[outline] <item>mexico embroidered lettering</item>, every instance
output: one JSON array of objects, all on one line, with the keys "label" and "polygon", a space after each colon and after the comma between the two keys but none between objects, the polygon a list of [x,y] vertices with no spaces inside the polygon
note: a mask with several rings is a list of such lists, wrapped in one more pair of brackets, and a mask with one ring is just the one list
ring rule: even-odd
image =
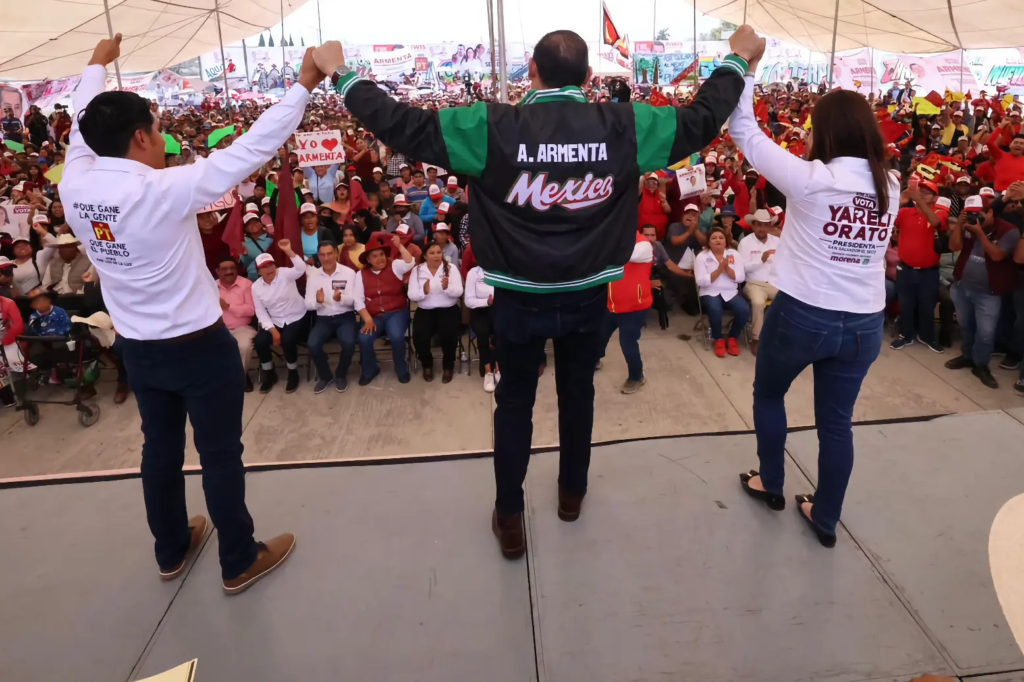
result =
[{"label": "mexico embroidered lettering", "polygon": [[505,201],[522,207],[528,204],[538,211],[547,211],[553,206],[558,205],[569,210],[577,210],[587,208],[602,203],[611,197],[614,187],[614,177],[610,175],[596,179],[592,173],[588,173],[583,179],[571,178],[562,183],[554,181],[548,183],[548,174],[543,172],[534,177],[529,171],[522,171],[516,180]]}]

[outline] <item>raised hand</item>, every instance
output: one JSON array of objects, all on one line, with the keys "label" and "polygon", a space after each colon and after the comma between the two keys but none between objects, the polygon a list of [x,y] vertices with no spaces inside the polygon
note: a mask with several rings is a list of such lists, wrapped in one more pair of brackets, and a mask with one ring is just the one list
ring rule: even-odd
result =
[{"label": "raised hand", "polygon": [[304,88],[311,92],[319,83],[325,79],[327,74],[321,71],[318,67],[314,59],[314,48],[310,47],[305,52],[301,66],[298,81]]},{"label": "raised hand", "polygon": [[290,240],[286,239],[282,239],[278,241],[279,248],[290,258],[295,255],[291,248],[291,244]]},{"label": "raised hand", "polygon": [[88,65],[99,65],[106,66],[115,61],[120,55],[120,46],[122,38],[122,34],[118,33],[111,39],[105,39],[98,41]]},{"label": "raised hand", "polygon": [[339,41],[328,41],[314,50],[313,57],[319,70],[328,75],[334,74],[339,69],[345,67],[345,60],[342,46]]},{"label": "raised hand", "polygon": [[751,73],[755,72],[758,64],[766,49],[766,43],[765,39],[757,35],[753,28],[748,25],[741,25],[729,39],[730,47],[733,52],[747,61]]}]

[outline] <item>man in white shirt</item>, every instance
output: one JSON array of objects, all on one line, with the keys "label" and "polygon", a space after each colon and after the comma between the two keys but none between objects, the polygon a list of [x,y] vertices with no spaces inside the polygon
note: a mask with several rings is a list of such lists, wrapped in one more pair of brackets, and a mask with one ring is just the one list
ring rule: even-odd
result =
[{"label": "man in white shirt", "polygon": [[208,272],[195,216],[200,208],[217,200],[274,156],[301,120],[311,90],[324,78],[307,50],[297,85],[229,147],[187,166],[165,168],[165,141],[146,101],[135,93],[105,90],[107,65],[119,57],[121,36],[99,42],[74,94],[74,109],[79,112],[72,126],[61,189],[70,227],[87,248],[87,254],[102,280],[105,305],[124,344],[124,358],[138,403],[145,440],[141,468],[145,503],[161,579],[178,578],[202,545],[208,524],[204,516],[187,517],[183,474],[185,422],[191,421],[200,458],[207,507],[219,534],[219,550],[224,592],[238,594],[286,560],[294,544],[294,536],[287,533],[259,544],[253,539],[253,522],[246,507],[241,437],[244,380],[238,346],[223,322],[216,282]]},{"label": "man in white shirt", "polygon": [[286,393],[295,393],[299,384],[298,366],[298,343],[302,330],[302,322],[308,310],[295,282],[307,273],[305,262],[291,249],[290,240],[283,239],[278,241],[278,245],[292,263],[292,267],[278,268],[271,253],[263,253],[256,257],[255,262],[259,277],[253,284],[252,292],[256,316],[261,328],[253,343],[263,371],[263,380],[260,387],[260,394],[268,393],[278,381],[271,346],[282,347],[288,371]]},{"label": "man in white shirt", "polygon": [[769,233],[773,219],[770,213],[764,209],[759,209],[746,219],[752,225],[752,233],[744,237],[739,243],[738,249],[743,265],[746,281],[744,292],[751,305],[751,315],[752,325],[750,347],[752,354],[757,355],[758,340],[764,321],[764,314],[768,301],[774,300],[778,294],[778,289],[771,284],[773,258],[781,238]]},{"label": "man in white shirt", "polygon": [[[324,241],[319,245],[318,256],[322,268],[309,268],[306,286],[305,303],[307,309],[316,311],[317,319],[308,339],[308,352],[317,369],[318,381],[314,388],[314,394],[321,394],[333,383],[338,393],[343,393],[347,388],[347,375],[354,353],[357,335],[356,317],[353,298],[356,274],[351,268],[337,263],[338,255],[336,244]],[[341,345],[341,353],[336,371],[331,371],[324,345],[332,337],[336,337]]]}]

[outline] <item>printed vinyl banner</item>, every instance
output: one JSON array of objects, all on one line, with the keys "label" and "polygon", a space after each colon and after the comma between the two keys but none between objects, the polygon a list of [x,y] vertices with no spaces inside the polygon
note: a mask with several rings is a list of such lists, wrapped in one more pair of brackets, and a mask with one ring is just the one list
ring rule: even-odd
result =
[{"label": "printed vinyl banner", "polygon": [[328,130],[330,131],[302,132],[295,132],[296,146],[295,150],[298,155],[298,167],[308,167],[324,165],[341,164],[345,162],[344,148],[339,130]]}]

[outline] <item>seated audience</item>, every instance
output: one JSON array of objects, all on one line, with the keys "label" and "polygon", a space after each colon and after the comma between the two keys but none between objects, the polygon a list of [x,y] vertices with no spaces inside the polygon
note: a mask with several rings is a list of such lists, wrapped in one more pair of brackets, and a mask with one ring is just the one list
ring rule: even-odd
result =
[{"label": "seated audience", "polygon": [[458,185],[458,181],[456,175],[449,175],[447,181],[444,192],[444,197],[445,202],[453,204],[461,200],[463,195],[463,190]]},{"label": "seated audience", "polygon": [[767,304],[778,295],[778,291],[770,282],[772,274],[772,259],[779,244],[779,237],[769,234],[771,223],[771,216],[766,209],[758,209],[751,217],[752,232],[740,240],[738,248],[745,276],[744,293],[751,305],[751,316],[752,324],[750,346],[752,354],[757,355],[758,341],[764,319],[764,314]]},{"label": "seated audience", "polygon": [[251,287],[256,316],[261,328],[255,337],[254,344],[264,374],[260,393],[268,393],[278,381],[273,362],[272,346],[282,347],[288,371],[286,393],[293,393],[299,385],[298,364],[298,343],[302,330],[302,321],[306,314],[306,307],[302,296],[297,289],[296,283],[306,272],[305,263],[292,249],[289,239],[278,240],[278,246],[292,262],[292,267],[280,268],[276,265],[273,256],[267,253],[260,254],[254,261],[260,277]]},{"label": "seated audience", "polygon": [[[42,282],[48,267],[49,262],[53,253],[52,249],[44,249],[38,252],[34,250],[29,238],[19,236],[14,238],[12,246],[14,260],[13,285],[17,295],[26,295],[31,291],[42,286]],[[48,235],[50,240],[55,240],[52,236]]]},{"label": "seated audience", "polygon": [[245,380],[245,392],[253,392],[253,385],[248,370],[254,342],[257,332],[251,323],[255,313],[255,307],[252,294],[252,282],[246,278],[239,277],[238,264],[230,255],[221,259],[218,269],[218,287],[223,320],[230,333],[238,343]]},{"label": "seated audience", "polygon": [[395,201],[393,207],[393,211],[388,220],[385,230],[390,233],[395,233],[398,229],[400,225],[407,225],[411,229],[413,238],[417,243],[422,244],[424,239],[425,231],[424,225],[419,216],[411,212],[411,207],[405,196],[400,194],[395,197]]},{"label": "seated audience", "polygon": [[83,292],[85,283],[82,278],[83,274],[90,269],[91,263],[86,255],[79,250],[80,242],[71,234],[62,234],[49,248],[56,248],[58,257],[51,258],[42,283],[42,288],[64,295]]},{"label": "seated audience", "polygon": [[434,227],[434,240],[437,245],[441,247],[443,258],[449,263],[458,269],[460,266],[460,257],[458,248],[451,240],[449,226],[443,222],[438,222]]},{"label": "seated audience", "polygon": [[489,393],[493,393],[500,379],[500,373],[496,357],[492,311],[494,287],[485,283],[483,269],[476,265],[468,273],[465,283],[465,303],[470,312],[470,325],[475,335],[480,358],[479,370],[484,379],[484,390]]},{"label": "seated audience", "polygon": [[[405,335],[408,330],[410,320],[408,301],[403,286],[403,277],[415,267],[415,260],[403,243],[399,234],[391,235],[389,244],[387,234],[375,233],[359,258],[364,266],[357,274],[353,295],[354,309],[361,318],[363,325],[358,341],[360,349],[361,375],[358,385],[367,386],[380,372],[374,349],[374,342],[381,336],[386,336],[391,346],[395,370],[400,383],[408,383],[410,379],[408,364],[405,354]],[[389,258],[390,249],[396,250],[401,257],[396,259]]]},{"label": "seated audience", "polygon": [[[695,279],[700,292],[700,300],[703,311],[707,317],[711,335],[714,340],[715,354],[720,358],[727,354],[739,356],[738,337],[750,318],[750,309],[745,299],[738,294],[738,285],[744,281],[743,263],[737,251],[727,247],[727,237],[722,228],[715,227],[707,234],[707,245],[695,258]],[[733,318],[727,339],[723,338],[722,325],[723,312],[726,308],[732,312]]]},{"label": "seated audience", "polygon": [[[353,298],[356,274],[353,269],[338,263],[338,249],[332,242],[322,242],[317,256],[322,267],[308,269],[307,276],[305,302],[307,309],[317,312],[316,322],[309,336],[308,352],[317,370],[318,380],[314,388],[314,394],[320,394],[333,384],[339,394],[347,389],[347,375],[355,350],[357,329]],[[336,370],[332,371],[323,345],[332,337],[337,339],[341,346],[341,352]]]},{"label": "seated audience", "polygon": [[321,228],[316,206],[312,203],[304,203],[299,210],[302,244],[302,255],[305,261],[306,265],[315,266],[317,254],[322,243],[334,243],[329,230]]},{"label": "seated audience", "polygon": [[260,277],[254,262],[257,256],[268,251],[273,243],[273,238],[267,233],[264,224],[256,213],[246,213],[243,218],[245,235],[242,254],[239,260],[242,269],[250,281],[254,282]]},{"label": "seated audience", "polygon": [[453,377],[461,320],[459,301],[463,293],[463,284],[460,271],[444,258],[442,248],[437,242],[431,242],[424,253],[424,262],[413,269],[409,279],[408,292],[409,299],[418,303],[413,331],[413,342],[418,357],[423,367],[423,379],[428,382],[433,380],[433,361],[431,341],[435,335],[439,337],[442,353],[442,383],[449,383]]}]

